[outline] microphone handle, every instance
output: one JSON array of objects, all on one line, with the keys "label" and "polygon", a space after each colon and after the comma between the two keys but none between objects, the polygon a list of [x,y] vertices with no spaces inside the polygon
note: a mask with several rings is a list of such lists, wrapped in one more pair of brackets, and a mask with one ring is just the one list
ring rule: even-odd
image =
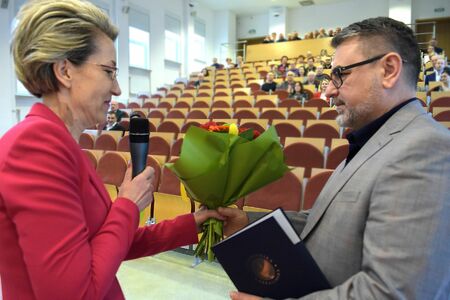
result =
[{"label": "microphone handle", "polygon": [[132,165],[132,178],[133,178],[142,172],[146,167],[148,151],[148,143],[130,143],[130,149]]}]

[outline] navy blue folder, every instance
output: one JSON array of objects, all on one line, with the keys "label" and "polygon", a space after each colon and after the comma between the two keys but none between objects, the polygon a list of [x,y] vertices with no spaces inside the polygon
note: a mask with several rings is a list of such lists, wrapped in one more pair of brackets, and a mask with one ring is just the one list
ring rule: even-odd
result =
[{"label": "navy blue folder", "polygon": [[[278,209],[265,216],[264,220],[255,225],[253,223],[214,246],[213,251],[224,269],[239,291],[263,297],[279,299],[300,297],[316,291],[330,288],[328,281],[303,243],[298,236],[282,210]],[[282,227],[277,220],[281,220]]]}]

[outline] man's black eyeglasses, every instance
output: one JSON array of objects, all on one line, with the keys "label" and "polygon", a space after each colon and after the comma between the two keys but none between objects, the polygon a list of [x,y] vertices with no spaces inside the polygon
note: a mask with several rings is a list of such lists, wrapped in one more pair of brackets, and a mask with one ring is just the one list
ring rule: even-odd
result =
[{"label": "man's black eyeglasses", "polygon": [[343,82],[342,76],[344,72],[350,69],[367,64],[371,63],[384,57],[387,53],[381,55],[379,55],[360,62],[345,66],[337,66],[331,70],[331,79],[334,86],[338,89],[342,86]]}]

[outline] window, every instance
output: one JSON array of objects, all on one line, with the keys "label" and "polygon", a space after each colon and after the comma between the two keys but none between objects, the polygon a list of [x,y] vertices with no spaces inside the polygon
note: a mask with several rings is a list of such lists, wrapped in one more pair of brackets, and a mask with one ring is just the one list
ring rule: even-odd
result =
[{"label": "window", "polygon": [[140,29],[130,26],[129,29],[129,66],[134,67],[145,69],[149,69],[149,32],[144,31]]},{"label": "window", "polygon": [[194,22],[194,33],[193,33],[190,45],[190,53],[192,53],[192,60],[190,64],[190,72],[197,72],[203,69],[207,65],[206,58],[206,46],[205,35],[206,37],[205,30],[205,24],[197,18]]},{"label": "window", "polygon": [[149,49],[150,33],[149,35],[150,27],[149,16],[146,14],[136,9],[131,8],[129,12],[129,66],[144,69],[150,69],[149,57],[150,57]]},{"label": "window", "polygon": [[166,15],[165,22],[165,59],[175,62],[181,63],[181,25],[178,19],[171,16]]}]

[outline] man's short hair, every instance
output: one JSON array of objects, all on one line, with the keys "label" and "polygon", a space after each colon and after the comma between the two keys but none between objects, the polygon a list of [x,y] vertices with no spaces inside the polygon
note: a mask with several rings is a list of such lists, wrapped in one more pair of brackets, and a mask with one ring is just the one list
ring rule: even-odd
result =
[{"label": "man's short hair", "polygon": [[331,43],[332,47],[336,48],[341,44],[347,40],[354,37],[360,38],[363,42],[368,41],[368,43],[363,43],[362,52],[369,56],[379,55],[386,52],[392,51],[398,53],[404,61],[404,74],[406,82],[415,87],[417,83],[421,65],[420,54],[420,50],[413,32],[410,28],[403,23],[387,17],[378,17],[376,18],[371,18],[358,22],[352,24],[345,28],[332,39]]},{"label": "man's short hair", "polygon": [[109,111],[108,110],[107,115],[115,115],[117,114],[113,111]]}]

